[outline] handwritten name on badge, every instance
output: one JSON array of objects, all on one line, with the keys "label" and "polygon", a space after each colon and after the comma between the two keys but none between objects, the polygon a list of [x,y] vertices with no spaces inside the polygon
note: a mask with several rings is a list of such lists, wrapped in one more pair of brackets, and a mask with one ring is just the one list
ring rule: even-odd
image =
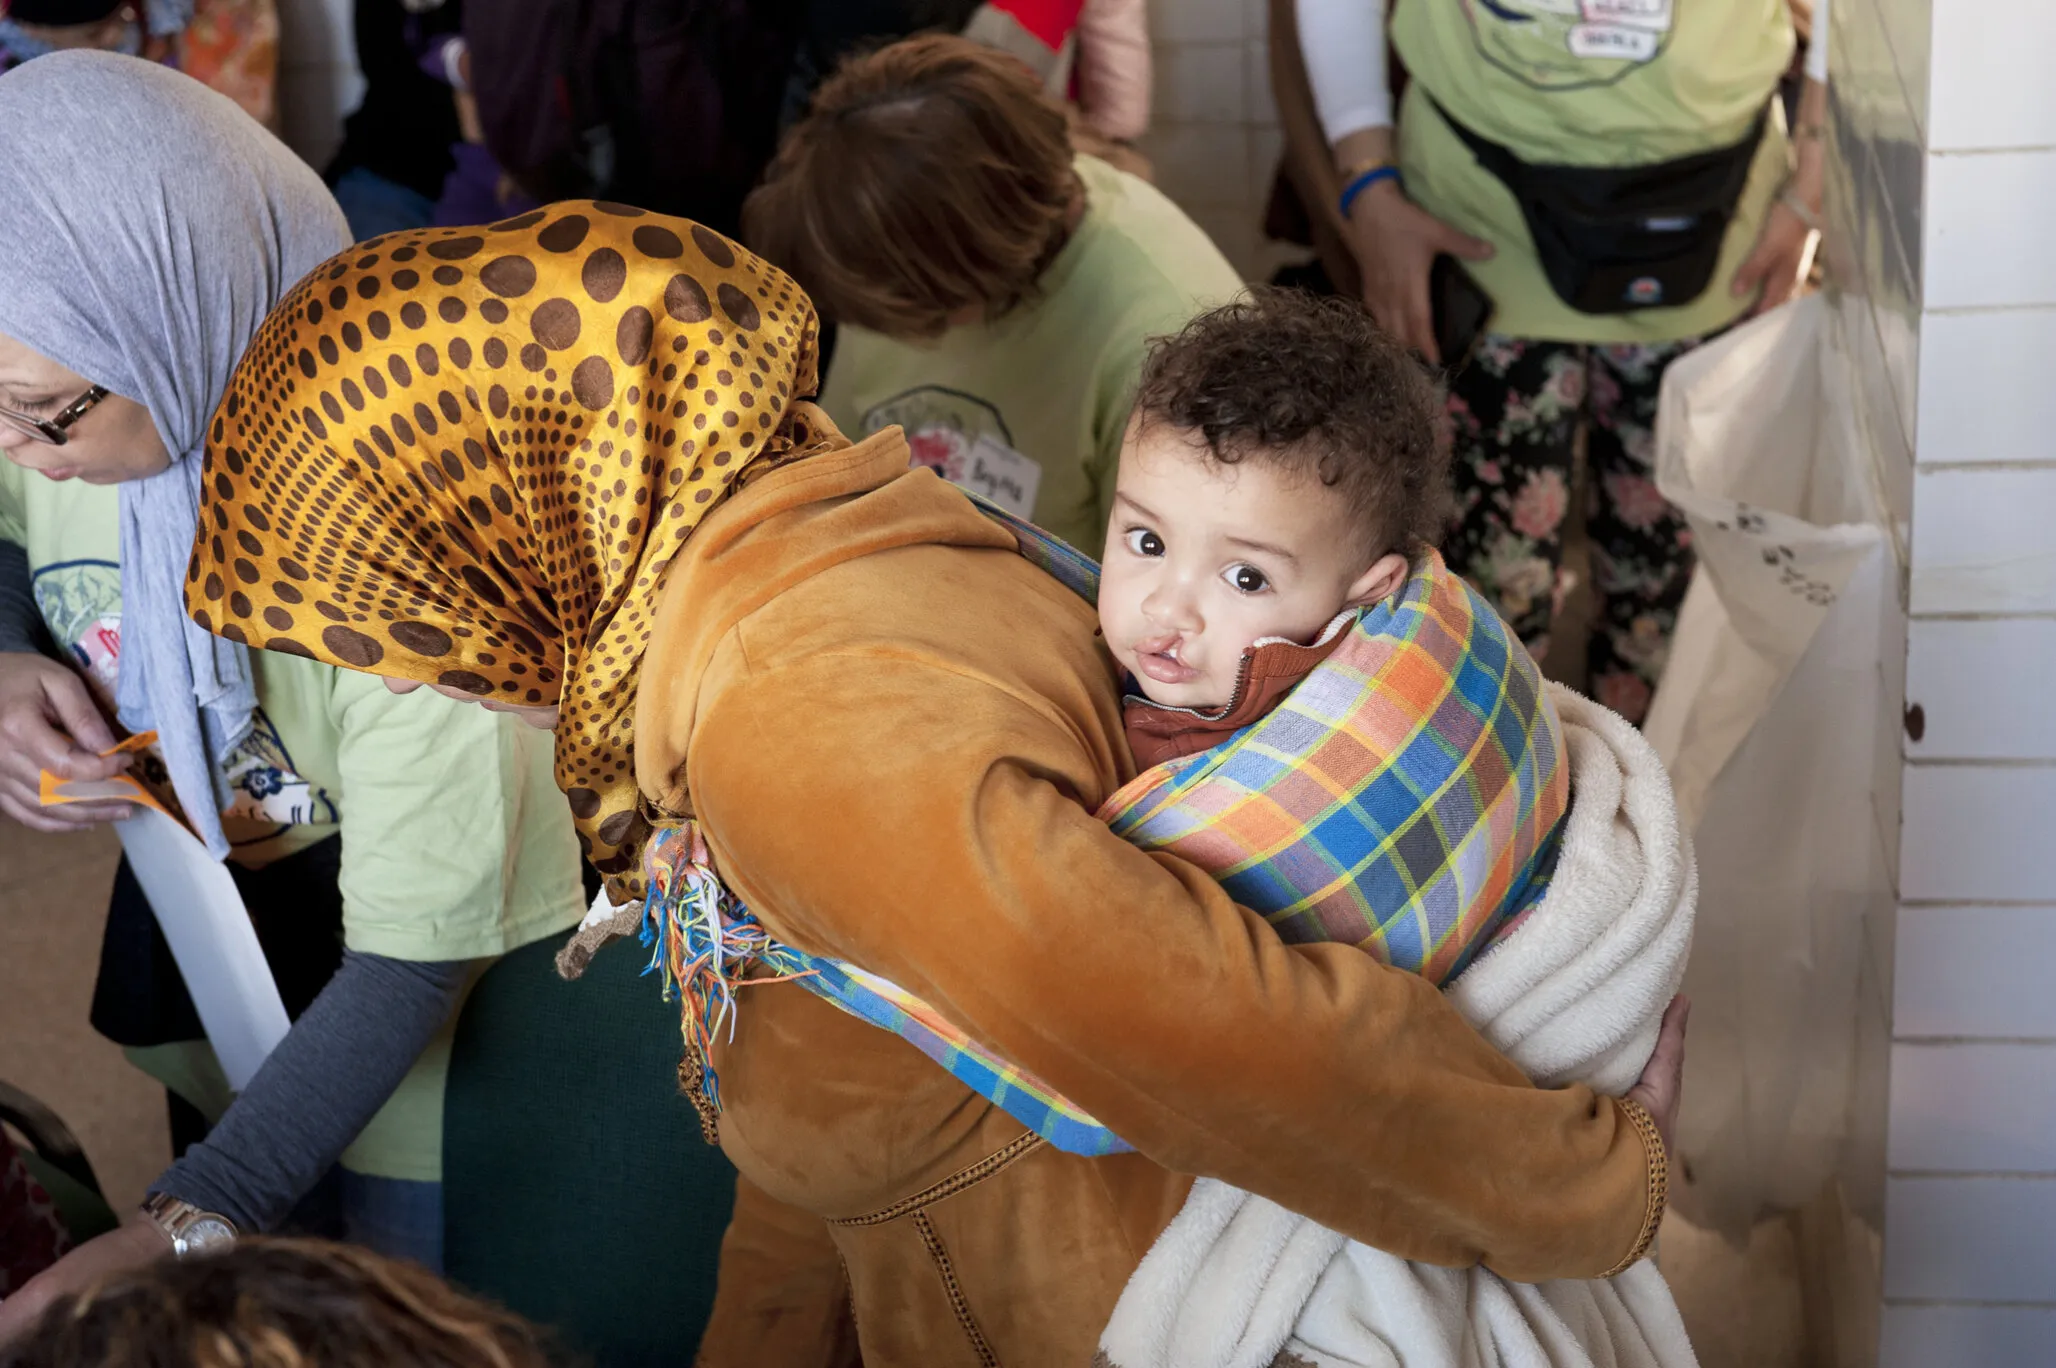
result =
[{"label": "handwritten name on badge", "polygon": [[1032,518],[1042,472],[1037,462],[987,435],[980,435],[965,455],[961,475],[957,482],[1019,517]]},{"label": "handwritten name on badge", "polygon": [[1568,37],[1569,51],[1576,57],[1646,62],[1654,58],[1660,50],[1661,36],[1658,32],[1615,24],[1586,24],[1573,25]]}]

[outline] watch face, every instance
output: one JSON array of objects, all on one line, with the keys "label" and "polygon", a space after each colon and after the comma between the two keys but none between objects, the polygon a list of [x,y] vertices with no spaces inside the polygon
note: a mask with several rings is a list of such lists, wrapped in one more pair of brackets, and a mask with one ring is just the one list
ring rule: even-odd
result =
[{"label": "watch face", "polygon": [[216,1218],[206,1217],[192,1223],[183,1233],[178,1254],[202,1253],[227,1249],[234,1244],[236,1236],[234,1228],[224,1221]]}]

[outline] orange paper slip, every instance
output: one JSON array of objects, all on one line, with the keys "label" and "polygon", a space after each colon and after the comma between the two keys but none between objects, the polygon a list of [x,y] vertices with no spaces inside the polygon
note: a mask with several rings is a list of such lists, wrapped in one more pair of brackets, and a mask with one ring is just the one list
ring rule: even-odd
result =
[{"label": "orange paper slip", "polygon": [[[68,780],[42,769],[39,778],[39,802],[46,807],[83,802],[119,801],[136,803],[160,812],[176,821],[181,820],[148,787],[128,773],[122,773],[105,780]],[[150,731],[129,737],[101,754],[103,758],[119,754],[141,754],[155,744],[158,733]]]}]

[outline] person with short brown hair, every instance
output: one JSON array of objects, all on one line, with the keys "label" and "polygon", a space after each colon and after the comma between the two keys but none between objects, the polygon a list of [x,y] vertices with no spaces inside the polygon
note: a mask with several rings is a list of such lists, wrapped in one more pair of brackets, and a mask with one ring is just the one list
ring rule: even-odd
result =
[{"label": "person with short brown hair", "polygon": [[851,60],[822,86],[809,117],[788,135],[763,186],[752,195],[745,211],[746,233],[755,248],[793,272],[826,315],[841,323],[904,339],[938,336],[967,313],[996,319],[1024,299],[1065,241],[1081,190],[1063,110],[1041,96],[1017,59],[983,44],[926,34]]},{"label": "person with short brown hair", "polygon": [[548,1368],[557,1361],[540,1330],[508,1311],[460,1292],[417,1265],[386,1258],[360,1247],[316,1241],[252,1239],[224,1253],[188,1260],[156,1259],[52,1304],[24,1338],[0,1352],[0,1368],[319,1368]]},{"label": "person with short brown hair", "polygon": [[1241,279],[1203,232],[1149,184],[1072,150],[1066,114],[1017,60],[965,39],[929,34],[848,61],[822,88],[744,208],[744,233],[752,247],[791,272],[841,331],[821,402],[853,434],[903,426],[918,464],[927,465],[1097,555],[1129,405],[1147,341],[1239,291]]}]

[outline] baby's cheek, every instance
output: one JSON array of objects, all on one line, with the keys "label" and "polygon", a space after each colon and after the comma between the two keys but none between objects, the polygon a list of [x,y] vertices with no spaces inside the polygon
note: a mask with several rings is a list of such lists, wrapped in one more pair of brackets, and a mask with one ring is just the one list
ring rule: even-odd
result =
[{"label": "baby's cheek", "polygon": [[1109,645],[1117,648],[1139,636],[1136,625],[1140,617],[1140,590],[1118,574],[1103,574],[1097,603],[1099,630]]}]

